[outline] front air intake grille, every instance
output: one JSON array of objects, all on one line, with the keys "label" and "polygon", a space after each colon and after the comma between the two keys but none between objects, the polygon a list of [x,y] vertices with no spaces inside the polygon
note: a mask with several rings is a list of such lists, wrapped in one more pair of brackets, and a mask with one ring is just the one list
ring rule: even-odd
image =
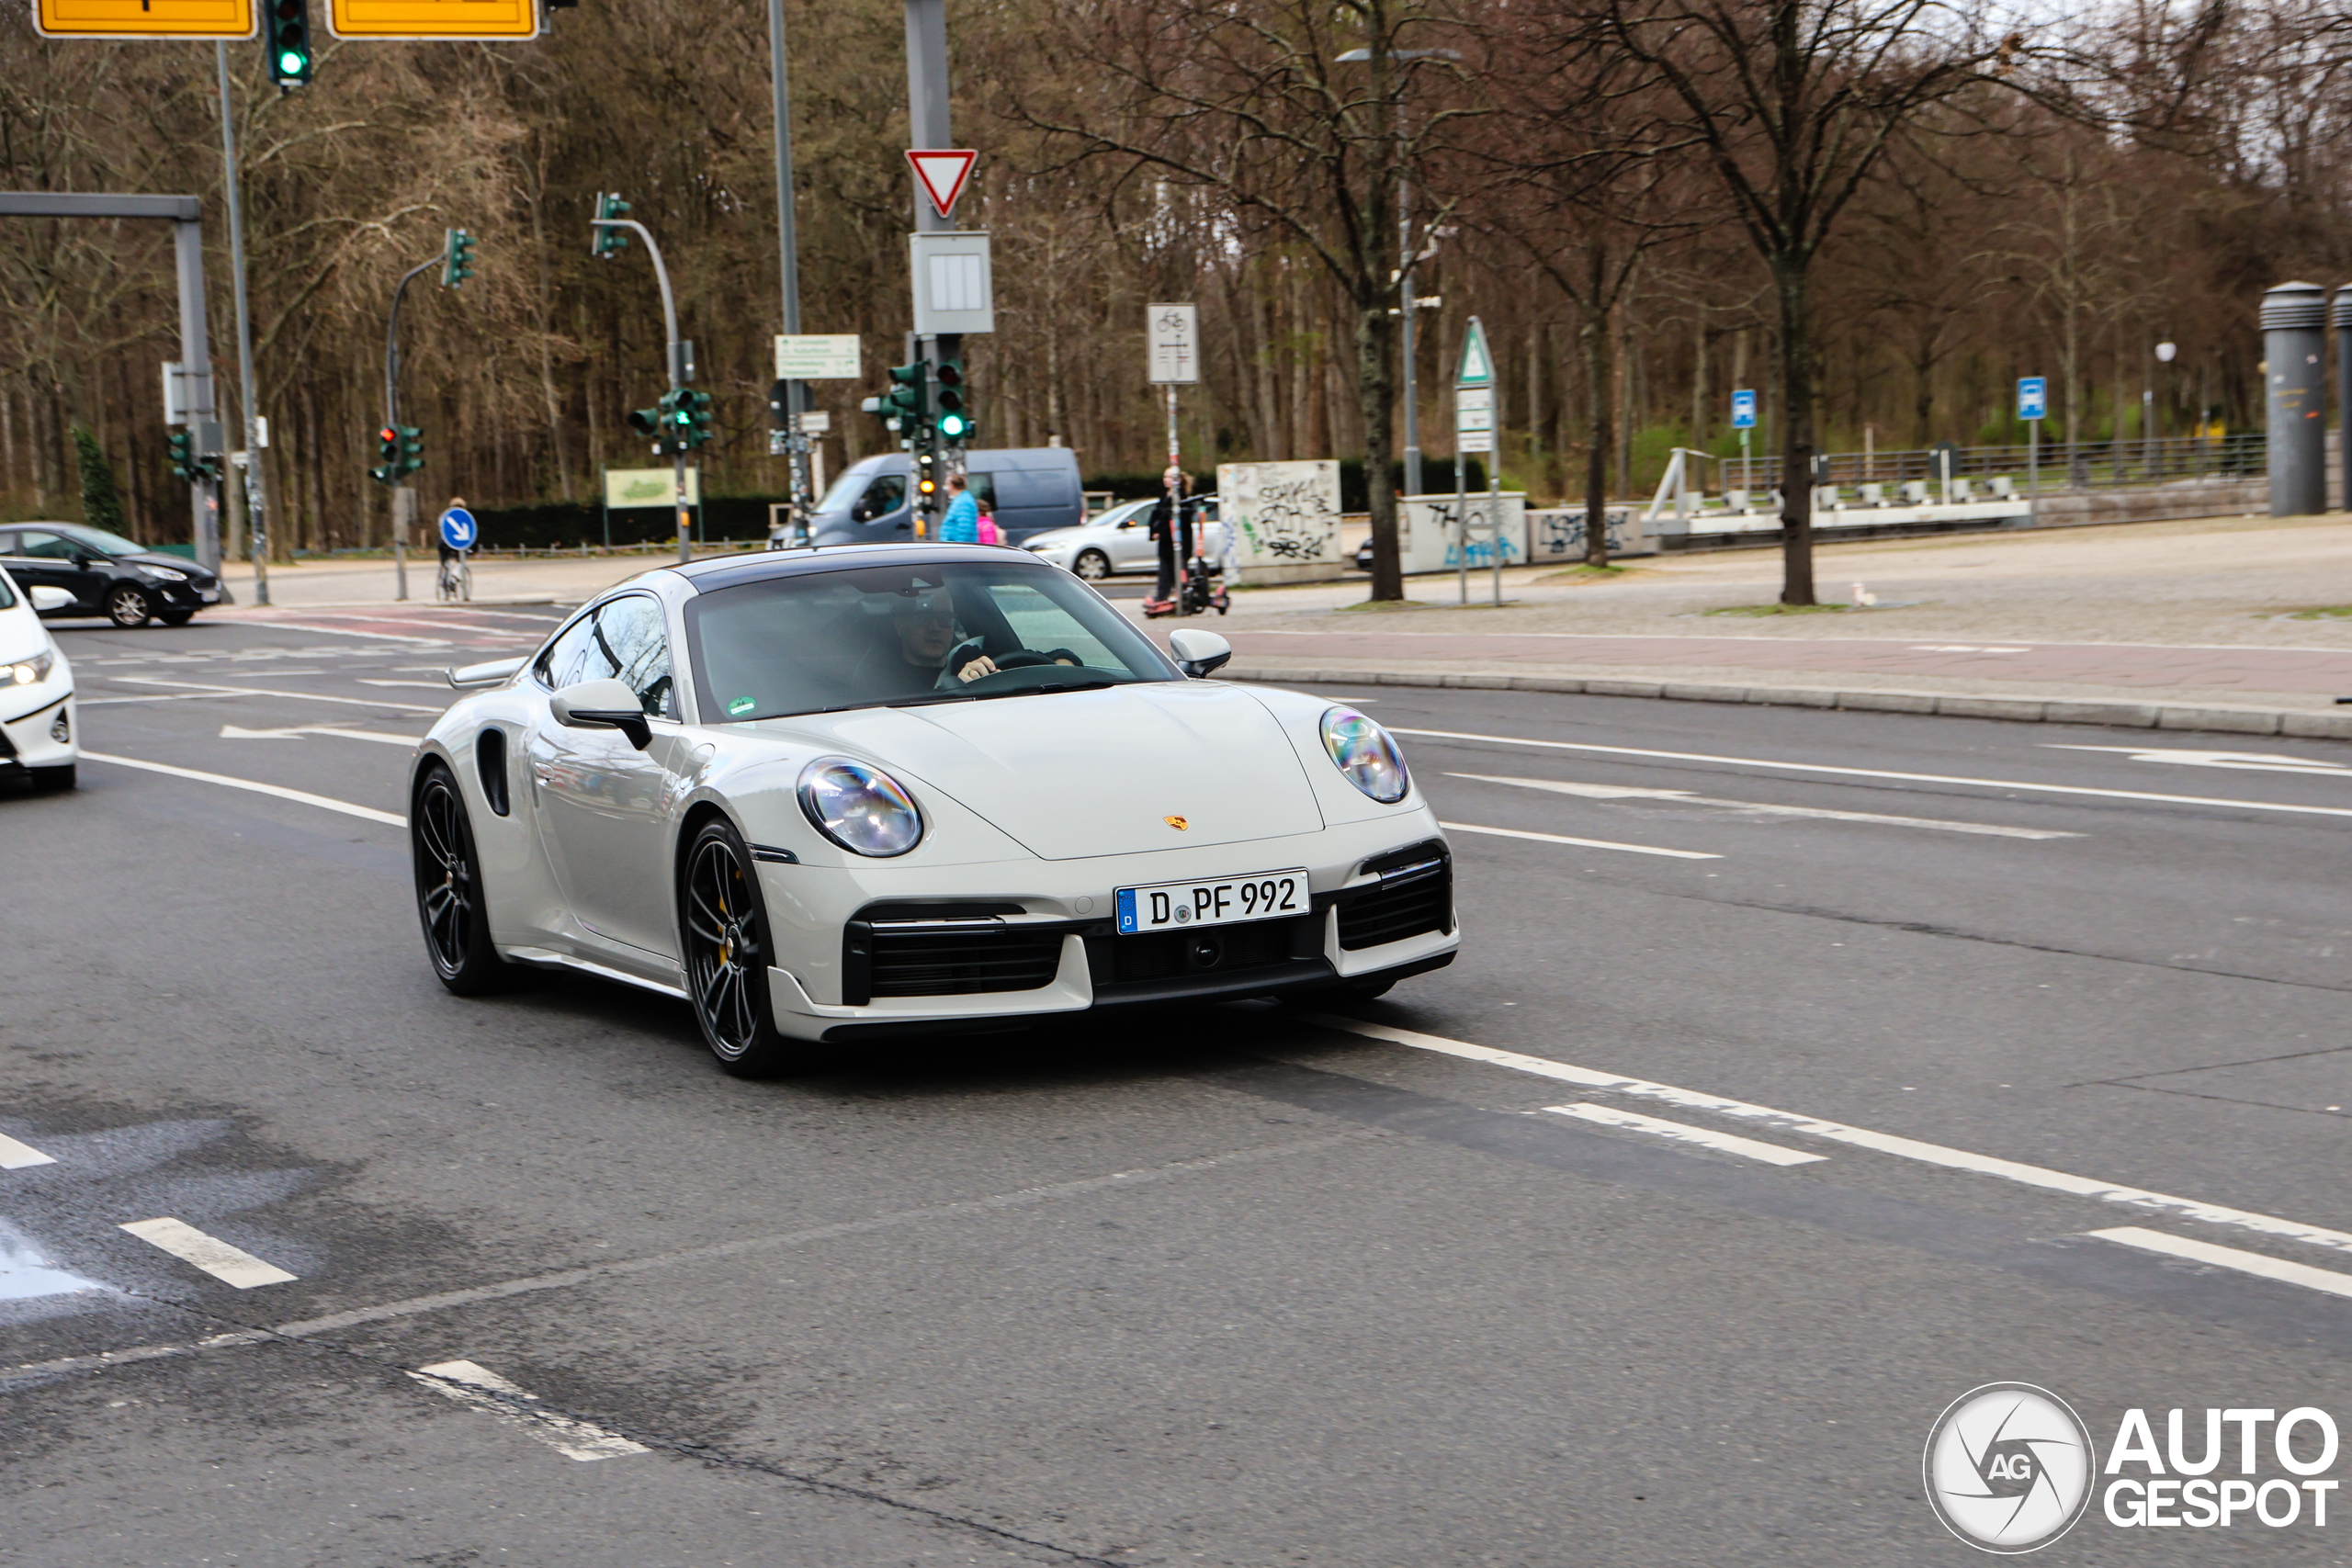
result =
[{"label": "front air intake grille", "polygon": [[1037,989],[1052,983],[1058,972],[1062,932],[1006,924],[1001,914],[1020,912],[1017,905],[943,905],[875,906],[849,923],[844,932],[843,1003],[862,1006],[876,998],[959,995]]},{"label": "front air intake grille", "polygon": [[1366,862],[1363,871],[1381,876],[1380,883],[1343,892],[1338,898],[1339,942],[1343,951],[1357,951],[1430,932],[1444,932],[1453,929],[1450,853],[1442,843],[1433,840]]}]

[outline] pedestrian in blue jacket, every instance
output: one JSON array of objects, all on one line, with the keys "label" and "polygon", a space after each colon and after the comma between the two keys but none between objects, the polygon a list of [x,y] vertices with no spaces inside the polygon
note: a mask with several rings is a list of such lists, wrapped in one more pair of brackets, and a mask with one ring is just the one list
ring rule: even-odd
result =
[{"label": "pedestrian in blue jacket", "polygon": [[966,477],[959,473],[951,473],[946,481],[950,497],[940,532],[941,542],[958,543],[978,543],[978,513],[977,501],[968,491]]}]

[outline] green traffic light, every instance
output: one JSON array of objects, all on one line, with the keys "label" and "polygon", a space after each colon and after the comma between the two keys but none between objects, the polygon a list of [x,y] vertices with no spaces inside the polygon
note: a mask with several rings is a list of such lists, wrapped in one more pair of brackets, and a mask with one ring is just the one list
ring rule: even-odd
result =
[{"label": "green traffic light", "polygon": [[959,438],[967,433],[967,425],[963,416],[956,413],[948,413],[941,416],[937,423],[940,434],[951,440]]},{"label": "green traffic light", "polygon": [[279,68],[282,74],[289,76],[298,76],[303,73],[306,62],[299,52],[288,51],[279,55]]}]

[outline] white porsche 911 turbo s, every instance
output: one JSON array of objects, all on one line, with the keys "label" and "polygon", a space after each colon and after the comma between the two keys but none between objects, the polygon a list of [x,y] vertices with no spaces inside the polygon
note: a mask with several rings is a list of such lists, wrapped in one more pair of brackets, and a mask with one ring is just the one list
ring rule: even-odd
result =
[{"label": "white porsche 911 turbo s", "polygon": [[1371,998],[1403,977],[1450,964],[1457,947],[1450,851],[1392,739],[1364,715],[1311,695],[1205,680],[1229,655],[1221,637],[1182,629],[1172,661],[1086,584],[1020,550],[930,544],[773,552],[649,571],[583,607],[534,656],[451,672],[464,695],[433,726],[412,766],[410,818],[420,917],[434,969],[455,993],[493,990],[521,964],[580,969],[686,998],[721,1064],[742,1076],[807,1066],[851,1042],[1005,1026],[1090,1010],[1266,997]]}]

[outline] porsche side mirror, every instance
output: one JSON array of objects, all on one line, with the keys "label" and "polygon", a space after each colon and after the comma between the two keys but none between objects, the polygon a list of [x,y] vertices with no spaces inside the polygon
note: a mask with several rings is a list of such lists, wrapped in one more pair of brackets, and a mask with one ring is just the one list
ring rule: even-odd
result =
[{"label": "porsche side mirror", "polygon": [[1227,639],[1216,633],[1182,627],[1170,633],[1169,642],[1180,669],[1190,678],[1204,678],[1227,663],[1233,655]]},{"label": "porsche side mirror", "polygon": [[493,686],[509,680],[522,669],[526,661],[526,655],[452,669],[445,671],[445,677],[451,687],[459,689]]},{"label": "porsche side mirror", "polygon": [[650,729],[637,694],[618,679],[608,678],[580,682],[559,691],[550,698],[550,708],[560,724],[572,728],[610,728],[618,729],[635,749],[642,751],[650,745]]},{"label": "porsche side mirror", "polygon": [[75,603],[74,594],[66,590],[51,585],[35,585],[27,590],[28,598],[33,609],[38,613],[46,614],[68,608]]}]

